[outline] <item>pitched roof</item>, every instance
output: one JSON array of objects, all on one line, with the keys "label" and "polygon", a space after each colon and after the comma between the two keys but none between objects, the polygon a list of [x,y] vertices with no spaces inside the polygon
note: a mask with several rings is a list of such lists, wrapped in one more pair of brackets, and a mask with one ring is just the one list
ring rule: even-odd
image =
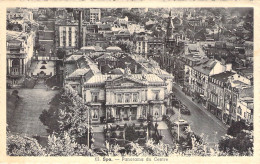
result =
[{"label": "pitched roof", "polygon": [[65,60],[67,61],[76,61],[82,57],[84,56],[82,55],[72,55]]},{"label": "pitched roof", "polygon": [[124,74],[125,70],[124,72],[124,69],[120,68],[116,68],[112,70],[108,73],[111,74],[115,74],[120,75]]},{"label": "pitched roof", "polygon": [[97,58],[96,60],[104,59],[112,61],[117,61],[117,59],[109,54],[107,53],[105,54],[104,54]]},{"label": "pitched roof", "polygon": [[210,59],[208,60],[207,58],[206,62],[202,63],[203,62],[197,63],[200,65],[195,66],[194,69],[206,75],[209,75],[211,71],[217,63],[217,61]]},{"label": "pitched roof", "polygon": [[225,72],[211,76],[211,78],[213,78],[225,83],[226,82],[227,82],[229,78],[227,78],[235,74],[234,72],[227,71]]},{"label": "pitched roof", "polygon": [[27,34],[23,32],[11,31],[7,30],[6,33],[6,41],[16,40],[23,41],[26,39],[22,38],[27,36]]},{"label": "pitched roof", "polygon": [[[144,80],[144,76],[141,74],[133,74],[124,77],[131,79],[130,80],[146,83],[149,84],[164,84],[164,82],[161,78],[154,74],[146,74]],[[105,83],[108,79],[113,80],[121,77],[125,75],[114,75],[108,74],[110,75],[96,75],[92,76],[89,80],[84,83],[85,85],[92,84],[105,84]]]},{"label": "pitched roof", "polygon": [[121,48],[116,46],[109,46],[111,47],[107,47],[106,50],[109,50],[112,51],[110,50],[115,51],[121,51]]},{"label": "pitched roof", "polygon": [[85,46],[80,49],[82,50],[94,50],[95,52],[95,47],[93,46]]},{"label": "pitched roof", "polygon": [[108,78],[109,77],[111,77],[111,79],[114,79],[121,76],[122,75],[108,75],[98,74],[100,75],[95,75],[90,78],[89,80],[84,83],[85,85],[90,84],[104,84],[105,82]]},{"label": "pitched roof", "polygon": [[90,72],[90,69],[84,68],[80,69],[77,69],[67,77],[71,78],[74,77],[79,77],[85,75],[89,70]]}]

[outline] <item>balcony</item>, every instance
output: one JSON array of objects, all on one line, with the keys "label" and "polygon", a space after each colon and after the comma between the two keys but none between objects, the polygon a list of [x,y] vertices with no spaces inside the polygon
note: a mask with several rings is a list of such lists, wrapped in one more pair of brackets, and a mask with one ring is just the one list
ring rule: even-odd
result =
[{"label": "balcony", "polygon": [[12,54],[26,53],[24,49],[18,48],[16,49],[7,49],[7,51],[5,52]]},{"label": "balcony", "polygon": [[11,72],[6,76],[13,77],[22,77],[24,75],[19,73],[20,72]]}]

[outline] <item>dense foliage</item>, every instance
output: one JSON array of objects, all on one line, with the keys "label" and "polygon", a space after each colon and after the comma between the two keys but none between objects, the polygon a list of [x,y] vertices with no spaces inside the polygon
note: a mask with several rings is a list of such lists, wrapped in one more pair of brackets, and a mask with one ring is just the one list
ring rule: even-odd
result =
[{"label": "dense foliage", "polygon": [[10,156],[41,156],[45,155],[43,148],[41,146],[37,141],[38,140],[28,137],[23,137],[19,135],[15,135],[8,132],[7,133],[7,144],[6,148],[7,150],[7,154]]},{"label": "dense foliage", "polygon": [[228,129],[226,137],[225,135],[221,141],[220,139],[219,146],[219,150],[220,150],[228,154],[229,155],[252,155],[253,153],[253,135],[252,126],[247,125],[243,122],[241,121],[237,121],[239,122],[236,122]]},{"label": "dense foliage", "polygon": [[93,156],[94,152],[85,145],[81,144],[77,144],[66,132],[58,136],[54,135],[54,134],[48,137],[48,144],[46,148],[42,147],[38,142],[36,139],[30,137],[17,135],[7,132],[7,154],[10,156]]},{"label": "dense foliage", "polygon": [[84,105],[82,98],[77,95],[76,91],[71,88],[67,86],[65,90],[63,90],[54,97],[50,103],[50,107],[49,110],[44,110],[40,116],[40,119],[43,124],[48,127],[47,131],[50,135],[54,132],[58,134],[63,134],[61,133],[66,132],[71,136],[78,140],[82,137],[84,138],[87,136],[88,130],[88,117],[89,109],[88,107]]},{"label": "dense foliage", "polygon": [[130,53],[131,52],[133,52],[134,48],[134,43],[132,41],[126,40],[120,40],[116,42],[116,45],[122,49],[122,51]]}]

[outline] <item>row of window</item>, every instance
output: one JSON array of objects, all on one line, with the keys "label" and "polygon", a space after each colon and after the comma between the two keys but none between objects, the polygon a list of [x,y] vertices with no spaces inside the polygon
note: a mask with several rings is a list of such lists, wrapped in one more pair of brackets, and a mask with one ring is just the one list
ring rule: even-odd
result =
[{"label": "row of window", "polygon": [[139,102],[139,93],[118,93],[116,96],[116,102],[119,103],[126,103],[135,102]]},{"label": "row of window", "polygon": [[[139,102],[140,99],[139,94],[140,93],[117,93],[116,96],[116,102],[119,103],[129,103],[133,102],[134,103]],[[91,101],[94,102],[98,102],[99,92],[92,92],[91,95]],[[153,100],[159,100],[159,91],[153,91]]]}]

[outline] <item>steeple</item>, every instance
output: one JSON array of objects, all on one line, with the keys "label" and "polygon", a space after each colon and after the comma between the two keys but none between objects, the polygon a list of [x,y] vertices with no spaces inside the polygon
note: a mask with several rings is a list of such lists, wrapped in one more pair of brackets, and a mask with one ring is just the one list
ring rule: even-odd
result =
[{"label": "steeple", "polygon": [[167,28],[167,33],[166,38],[168,39],[172,38],[174,27],[172,20],[172,11],[170,11],[169,14]]},{"label": "steeple", "polygon": [[172,20],[172,11],[170,9],[168,20],[167,30],[168,28],[173,29],[174,29],[174,26]]},{"label": "steeple", "polygon": [[172,11],[170,9],[169,16],[170,17],[172,17]]},{"label": "steeple", "polygon": [[174,41],[174,35],[173,37],[174,29],[175,28],[172,21],[172,12],[170,9],[168,20],[166,35],[166,41],[165,39],[166,43],[166,47],[171,47]]}]

